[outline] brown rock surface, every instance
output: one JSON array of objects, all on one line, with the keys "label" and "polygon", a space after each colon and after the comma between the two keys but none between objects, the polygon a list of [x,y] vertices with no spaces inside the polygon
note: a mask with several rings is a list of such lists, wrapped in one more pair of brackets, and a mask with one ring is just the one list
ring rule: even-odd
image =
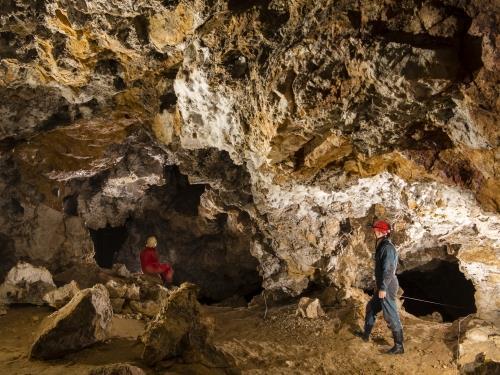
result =
[{"label": "brown rock surface", "polygon": [[213,325],[208,320],[203,318],[196,296],[198,288],[194,284],[184,283],[169,296],[156,317],[147,327],[142,339],[145,345],[142,357],[145,362],[151,365],[164,360],[180,356],[188,363],[198,362],[209,367],[229,367],[228,359],[212,344]]},{"label": "brown rock surface", "polygon": [[67,304],[62,308],[45,319],[40,326],[38,335],[31,347],[29,356],[32,358],[45,359],[51,359],[58,358],[72,352],[80,350],[95,343],[103,341],[107,338],[109,326],[113,313],[107,290],[103,285],[99,284],[92,288],[82,290]]},{"label": "brown rock surface", "polygon": [[56,289],[52,276],[48,270],[42,267],[36,267],[28,263],[20,262],[9,271],[5,279],[4,283],[0,285],[0,304],[6,304],[23,303],[41,305],[45,304],[44,296]]}]

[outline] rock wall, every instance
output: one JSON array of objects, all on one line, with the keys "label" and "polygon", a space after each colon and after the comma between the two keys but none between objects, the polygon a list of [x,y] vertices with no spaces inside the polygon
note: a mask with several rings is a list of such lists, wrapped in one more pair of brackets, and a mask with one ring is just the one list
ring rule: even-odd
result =
[{"label": "rock wall", "polygon": [[[78,2],[33,2],[13,0],[0,12],[0,88],[2,92],[0,138],[2,153],[0,235],[4,248],[0,252],[50,262],[54,259],[91,258],[93,247],[85,227],[121,226],[139,208],[148,188],[166,185],[161,172],[165,165],[176,165],[192,184],[206,184],[198,209],[199,216],[211,219],[223,213],[230,229],[244,216],[249,251],[258,261],[264,288],[298,295],[313,283],[333,284],[349,294],[350,287],[367,287],[371,282],[371,254],[373,241],[365,227],[375,217],[385,217],[395,224],[395,241],[406,269],[446,255],[457,260],[464,275],[475,283],[478,314],[489,319],[498,319],[500,288],[500,241],[498,153],[498,62],[497,41],[498,5],[483,0],[401,1],[247,1],[198,0],[122,2],[93,0]],[[213,161],[213,152],[227,154],[231,162]]]}]

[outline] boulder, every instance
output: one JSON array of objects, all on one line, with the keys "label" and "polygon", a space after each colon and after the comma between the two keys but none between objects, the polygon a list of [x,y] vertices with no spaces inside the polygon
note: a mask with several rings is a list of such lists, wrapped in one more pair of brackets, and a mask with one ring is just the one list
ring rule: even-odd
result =
[{"label": "boulder", "polygon": [[[154,298],[146,298],[151,296],[141,292],[141,287],[133,283],[129,284],[122,282],[119,280],[109,280],[105,285],[110,295],[110,298],[123,298],[129,300],[134,300],[136,301],[148,299],[156,299]],[[153,284],[151,285],[146,285],[144,289],[157,288],[157,285]],[[153,296],[158,296],[158,293],[153,293]]]},{"label": "boulder", "polygon": [[93,288],[85,289],[77,293],[71,301],[58,311],[45,318],[31,348],[29,356],[32,358],[45,359],[52,359],[60,357],[68,353],[80,350],[93,344],[104,340],[107,338],[113,313],[107,289],[101,284],[97,284]]},{"label": "boulder", "polygon": [[120,313],[122,312],[125,299],[123,298],[112,298],[110,299],[113,311],[115,314]]},{"label": "boulder", "polygon": [[125,294],[125,298],[132,300],[140,300],[141,298],[141,291],[140,287],[135,284],[129,284],[131,285],[127,285],[127,289]]},{"label": "boulder", "polygon": [[0,304],[0,316],[8,314],[7,313],[7,307],[4,305]]},{"label": "boulder", "polygon": [[128,303],[132,311],[138,313],[145,315],[149,317],[154,317],[159,313],[160,309],[160,302],[150,300],[148,301],[138,301],[132,300]]},{"label": "boulder", "polygon": [[21,262],[11,269],[8,273],[3,284],[0,287],[0,303],[8,304],[17,303],[25,303],[39,305],[44,305],[43,295],[57,288],[53,281],[51,273],[45,267],[36,267],[28,263]]},{"label": "boulder", "polygon": [[126,284],[123,284],[118,282],[114,280],[109,280],[105,285],[108,290],[110,298],[124,298],[126,293],[127,293],[128,288]]},{"label": "boulder", "polygon": [[500,374],[500,362],[489,359],[487,359],[485,354],[481,352],[477,354],[473,362],[467,364],[467,365],[460,367],[460,374],[467,375],[481,375],[496,374]]},{"label": "boulder", "polygon": [[184,283],[178,289],[174,290],[164,302],[155,320],[148,325],[142,339],[145,345],[142,357],[145,362],[152,365],[166,359],[181,356],[186,363],[201,363],[209,367],[230,367],[228,358],[212,344],[210,337],[213,332],[214,322],[201,316],[200,305],[196,298],[198,289],[194,284]]},{"label": "boulder", "polygon": [[65,305],[78,293],[80,289],[75,281],[71,281],[71,282],[61,287],[51,291],[47,293],[43,296],[43,300],[49,305],[57,309],[61,308]]},{"label": "boulder", "polygon": [[96,264],[88,262],[90,263],[79,263],[73,264],[64,269],[64,271],[54,274],[54,281],[56,285],[61,286],[71,282],[72,280],[76,281],[80,288],[90,288],[97,284],[106,284],[113,277],[108,274]]},{"label": "boulder", "polygon": [[131,273],[124,264],[118,263],[114,264],[113,263],[112,270],[113,272],[119,276],[120,276],[124,278],[129,278],[133,275]]},{"label": "boulder", "polygon": [[441,314],[439,312],[435,311],[430,314],[423,316],[419,317],[424,320],[429,321],[440,323],[443,323],[443,318]]},{"label": "boulder", "polygon": [[498,366],[500,362],[500,331],[494,323],[483,320],[471,315],[465,318],[459,319],[453,323],[451,328],[452,334],[448,339],[459,341],[457,362],[461,373],[487,374],[491,372],[481,372],[481,369],[487,369],[493,366]]},{"label": "boulder", "polygon": [[108,365],[104,366],[93,369],[87,375],[145,375],[145,372],[141,368],[125,363],[121,363],[117,364]]},{"label": "boulder", "polygon": [[306,297],[302,297],[299,302],[298,307],[296,314],[304,318],[315,319],[325,315],[320,303],[319,299],[313,299]]}]

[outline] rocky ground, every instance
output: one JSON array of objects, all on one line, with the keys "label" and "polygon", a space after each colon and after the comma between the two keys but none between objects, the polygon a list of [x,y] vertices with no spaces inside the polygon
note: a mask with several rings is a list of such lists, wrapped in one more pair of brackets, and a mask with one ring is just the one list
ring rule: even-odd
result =
[{"label": "rocky ground", "polygon": [[300,298],[280,296],[264,291],[247,303],[242,297],[234,297],[214,305],[203,305],[198,302],[199,287],[191,283],[164,287],[154,275],[132,274],[122,265],[110,270],[102,270],[94,264],[80,265],[79,269],[52,275],[46,268],[20,263],[9,271],[5,281],[0,287],[0,374],[60,374],[69,371],[73,374],[104,375],[180,374],[278,374],[301,373],[336,374],[340,373],[367,374],[448,373],[479,374],[486,365],[497,372],[500,359],[500,334],[497,326],[472,314],[449,323],[442,323],[442,316],[437,313],[419,319],[402,309],[402,318],[406,339],[406,353],[402,356],[390,356],[384,353],[394,343],[383,319],[378,320],[369,344],[352,334],[363,325],[364,308],[370,296],[359,289],[339,300],[336,288],[312,290]]},{"label": "rocky ground", "polygon": [[[338,317],[342,315],[342,310],[331,308],[326,309],[326,316],[315,320],[304,319],[295,315],[296,305],[269,308],[264,320],[265,307],[239,308],[204,306],[205,312],[216,320],[215,344],[233,357],[239,370],[246,374],[401,374],[423,373],[428,374],[457,374],[457,365],[455,359],[456,339],[447,338],[452,325],[425,321],[406,315],[403,320],[407,337],[404,356],[388,356],[382,353],[393,343],[390,334],[381,319],[375,329],[373,342],[365,343],[353,336],[349,327],[340,323]],[[176,364],[172,362],[162,362],[155,368],[150,368],[141,361],[142,344],[136,339],[144,331],[144,321],[117,316],[113,319],[111,335],[105,342],[60,359],[46,362],[29,360],[27,354],[34,332],[42,319],[52,312],[46,307],[15,306],[0,318],[0,372],[7,374],[88,374],[90,370],[105,365],[117,363],[130,363],[142,368],[148,374],[215,374],[224,372],[199,366]]]}]

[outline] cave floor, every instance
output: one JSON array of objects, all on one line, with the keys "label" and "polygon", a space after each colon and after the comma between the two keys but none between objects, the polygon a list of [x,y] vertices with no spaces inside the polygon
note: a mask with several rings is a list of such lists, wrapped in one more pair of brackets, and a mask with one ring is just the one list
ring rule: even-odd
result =
[{"label": "cave floor", "polygon": [[[235,357],[238,368],[245,374],[456,374],[457,370],[453,358],[454,342],[446,341],[446,333],[450,325],[421,320],[407,314],[402,318],[405,329],[405,354],[401,356],[389,356],[382,353],[392,345],[390,333],[380,316],[374,331],[374,339],[368,344],[353,336],[348,327],[340,323],[341,311],[327,308],[327,316],[314,320],[303,319],[295,316],[295,305],[270,308],[264,321],[264,308],[236,308],[205,306],[205,312],[216,319],[215,344]],[[40,321],[52,312],[48,307],[16,306],[10,309],[6,315],[0,317],[0,374],[86,374],[93,368],[107,364],[128,362],[143,368],[149,374],[217,374],[221,372],[198,366],[164,363],[154,369],[148,369],[140,360],[142,345],[137,339],[145,327],[142,321],[116,316],[114,318],[111,338],[105,342],[67,356],[60,360],[48,361],[32,361],[27,358],[27,352]]]}]

